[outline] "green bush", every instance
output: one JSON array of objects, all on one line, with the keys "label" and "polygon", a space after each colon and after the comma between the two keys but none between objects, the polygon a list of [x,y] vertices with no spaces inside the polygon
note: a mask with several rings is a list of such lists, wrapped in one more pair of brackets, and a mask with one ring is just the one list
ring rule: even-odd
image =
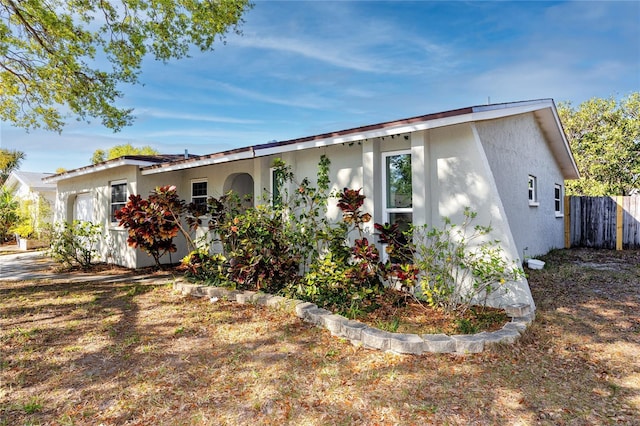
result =
[{"label": "green bush", "polygon": [[210,254],[201,250],[194,250],[182,259],[181,266],[185,272],[185,276],[188,280],[201,282],[206,285],[221,286],[229,286],[233,285],[228,280],[228,276],[227,272],[229,267],[229,263],[225,257],[221,254]]},{"label": "green bush", "polygon": [[101,226],[87,221],[74,221],[71,223],[66,222],[57,226],[52,230],[51,241],[50,256],[64,267],[69,268],[78,265],[84,269],[90,268],[97,255],[97,247],[101,237]]},{"label": "green bush", "polygon": [[463,312],[470,308],[472,303],[484,305],[489,295],[499,290],[505,290],[506,281],[516,281],[524,277],[524,272],[515,262],[507,260],[498,240],[487,239],[492,227],[471,224],[478,214],[466,208],[464,212],[464,221],[459,225],[453,224],[449,218],[444,218],[444,224],[442,228],[417,227],[413,229],[415,251],[414,262],[418,268],[421,297],[431,306],[439,306],[448,311],[458,310]]}]

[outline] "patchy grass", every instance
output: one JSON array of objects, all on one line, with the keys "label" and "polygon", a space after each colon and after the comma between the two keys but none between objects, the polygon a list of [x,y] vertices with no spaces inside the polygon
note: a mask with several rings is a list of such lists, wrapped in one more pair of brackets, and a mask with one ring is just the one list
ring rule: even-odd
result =
[{"label": "patchy grass", "polygon": [[533,425],[638,424],[640,408],[640,252],[571,250],[554,252],[542,259],[548,263],[543,271],[530,271],[530,284],[538,306],[537,319],[518,343],[467,356],[426,354],[421,356],[395,355],[358,348],[292,316],[268,308],[185,297],[172,291],[170,285],[153,285],[140,282],[101,283],[52,280],[36,282],[0,282],[0,424],[123,425],[238,425],[253,424],[330,425],[367,424]]}]

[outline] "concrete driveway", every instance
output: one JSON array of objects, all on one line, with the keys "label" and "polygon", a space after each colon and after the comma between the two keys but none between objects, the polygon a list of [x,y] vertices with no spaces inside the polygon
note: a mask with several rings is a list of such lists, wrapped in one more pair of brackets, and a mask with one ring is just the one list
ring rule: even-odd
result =
[{"label": "concrete driveway", "polygon": [[52,280],[62,280],[72,282],[90,282],[99,281],[116,283],[120,282],[143,283],[163,283],[172,282],[179,278],[174,276],[170,271],[151,273],[141,271],[121,269],[99,273],[85,271],[59,272],[56,267],[60,265],[48,257],[41,251],[31,251],[16,253],[4,254],[0,250],[0,281]]},{"label": "concrete driveway", "polygon": [[20,253],[0,254],[0,280],[5,281],[44,279],[49,279],[56,276],[53,268],[56,264],[53,260],[45,256],[43,252],[39,251],[29,251]]}]

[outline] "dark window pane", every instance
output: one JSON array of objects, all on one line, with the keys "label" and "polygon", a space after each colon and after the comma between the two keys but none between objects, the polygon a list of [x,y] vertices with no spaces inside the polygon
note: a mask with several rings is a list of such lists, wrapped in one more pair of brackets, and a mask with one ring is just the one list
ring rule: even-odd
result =
[{"label": "dark window pane", "polygon": [[206,212],[207,201],[207,197],[198,197],[192,199],[192,202],[198,211],[202,211]]},{"label": "dark window pane", "polygon": [[205,196],[207,195],[207,182],[194,182],[192,185],[192,197]]},{"label": "dark window pane", "polygon": [[400,213],[389,213],[389,224],[398,224],[400,230],[404,232],[408,230],[412,223],[412,213],[408,212],[404,212]]},{"label": "dark window pane", "polygon": [[126,202],[126,183],[121,183],[123,184],[116,184],[111,186],[111,202],[113,203]]}]

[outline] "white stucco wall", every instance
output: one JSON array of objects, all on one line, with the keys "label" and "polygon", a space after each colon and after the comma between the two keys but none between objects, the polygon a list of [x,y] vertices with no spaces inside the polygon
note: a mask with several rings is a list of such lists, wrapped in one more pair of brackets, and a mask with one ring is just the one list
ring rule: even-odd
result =
[{"label": "white stucco wall", "polygon": [[[442,218],[447,217],[455,224],[460,224],[464,219],[464,209],[468,207],[478,214],[472,225],[491,226],[492,232],[486,238],[499,240],[506,259],[515,262],[519,266],[520,260],[516,244],[509,225],[509,220],[498,192],[495,177],[476,134],[473,124],[463,124],[431,130],[426,141],[428,146],[425,152],[425,174],[429,176],[427,184],[427,199],[426,208],[430,209],[431,226],[441,227],[444,223]],[[496,293],[488,299],[489,304],[498,307],[514,303],[524,303],[535,306],[527,281],[524,277],[521,281],[508,283],[506,293]]]},{"label": "white stucco wall", "polygon": [[[545,138],[532,113],[503,119],[477,123],[476,128],[494,175],[497,186],[520,256],[532,256],[546,254],[549,250],[564,247],[564,222],[563,217],[555,215],[554,191],[555,184],[562,185],[564,195],[564,179]],[[528,199],[528,175],[536,176],[539,206],[530,206]]]}]

